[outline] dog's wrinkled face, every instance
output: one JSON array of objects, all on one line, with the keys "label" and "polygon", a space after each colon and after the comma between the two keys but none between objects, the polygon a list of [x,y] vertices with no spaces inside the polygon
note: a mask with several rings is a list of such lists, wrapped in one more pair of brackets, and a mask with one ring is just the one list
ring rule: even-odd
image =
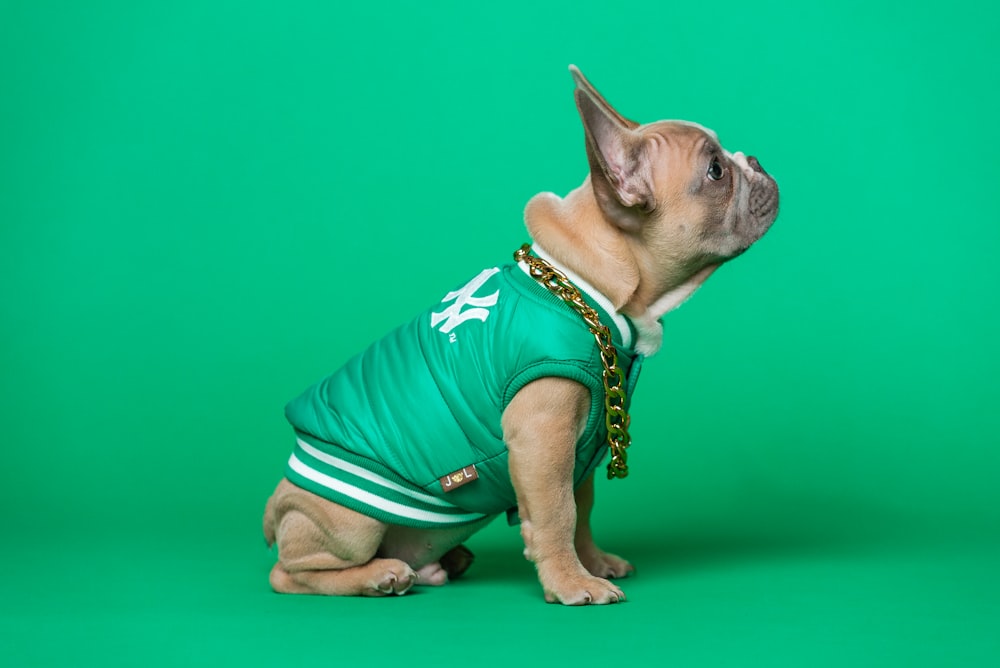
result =
[{"label": "dog's wrinkled face", "polygon": [[774,179],[768,175],[755,157],[747,157],[742,152],[731,153],[723,148],[714,132],[696,124],[679,121],[664,121],[637,128],[637,132],[646,139],[651,160],[652,178],[660,211],[681,227],[696,223],[698,229],[698,244],[703,252],[720,260],[727,260],[744,252],[767,231],[778,213],[778,188]]}]

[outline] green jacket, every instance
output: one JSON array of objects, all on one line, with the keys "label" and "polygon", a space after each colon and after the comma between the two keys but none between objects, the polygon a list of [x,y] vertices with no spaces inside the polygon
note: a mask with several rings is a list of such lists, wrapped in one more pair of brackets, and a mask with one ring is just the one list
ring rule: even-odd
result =
[{"label": "green jacket", "polygon": [[[382,338],[286,406],[286,416],[296,432],[297,444],[286,469],[287,478],[301,487],[387,523],[418,527],[455,526],[516,508],[501,425],[501,414],[519,389],[538,378],[556,376],[576,380],[590,389],[592,402],[587,425],[577,444],[574,485],[581,484],[607,454],[602,367],[596,343],[580,316],[529,276],[521,265],[511,264],[484,270],[465,285],[447,294],[442,302]],[[631,391],[643,359],[630,348],[637,332],[623,315],[611,316],[591,290],[583,294],[610,328]],[[479,478],[458,487],[453,481],[467,480],[473,466]]]}]

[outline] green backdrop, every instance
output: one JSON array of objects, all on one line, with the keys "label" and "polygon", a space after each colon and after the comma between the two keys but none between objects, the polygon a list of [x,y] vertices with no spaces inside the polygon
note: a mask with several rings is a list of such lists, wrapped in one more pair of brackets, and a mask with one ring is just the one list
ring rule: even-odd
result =
[{"label": "green backdrop", "polygon": [[[0,597],[0,661],[5,665],[464,665],[891,666],[985,666],[1000,663],[1000,441],[997,254],[1000,250],[997,13],[988,2],[629,2],[432,3],[66,2],[0,1]],[[286,400],[480,268],[505,261],[523,239],[522,206],[535,191],[567,192],[586,175],[582,138],[567,64],[576,63],[624,114],[642,121],[685,117],[717,130],[727,148],[757,155],[782,186],[782,212],[771,233],[666,320],[666,350],[647,363],[633,410],[632,476],[598,485],[597,527],[602,544],[636,563],[625,606],[577,610],[545,605],[516,531],[497,523],[469,543],[479,560],[463,581],[390,601],[280,596],[270,593],[259,515],[292,447],[282,410]]]}]

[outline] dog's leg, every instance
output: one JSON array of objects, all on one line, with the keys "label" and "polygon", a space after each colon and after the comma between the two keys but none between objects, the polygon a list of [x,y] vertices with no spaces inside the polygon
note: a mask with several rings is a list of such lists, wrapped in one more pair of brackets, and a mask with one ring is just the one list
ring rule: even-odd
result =
[{"label": "dog's leg", "polygon": [[270,580],[273,590],[282,593],[379,596],[405,593],[417,580],[416,572],[400,559],[374,558],[387,528],[385,524],[322,498],[283,480],[269,501],[265,513],[265,537],[278,543],[279,560],[272,570]]},{"label": "dog's leg", "polygon": [[623,592],[611,582],[590,574],[581,562],[574,546],[574,535],[577,521],[573,487],[576,443],[590,410],[590,393],[584,386],[570,380],[559,378],[543,378],[531,383],[518,392],[505,411],[503,418],[504,437],[508,447],[512,480],[516,490],[526,557],[535,563],[546,601],[574,605],[614,603],[625,599]]},{"label": "dog's leg", "polygon": [[580,559],[585,568],[593,575],[605,578],[618,578],[625,577],[634,571],[633,565],[619,556],[603,552],[594,542],[590,522],[590,515],[594,505],[594,478],[593,474],[575,491],[575,497],[577,513],[577,521],[575,539],[575,546]]}]

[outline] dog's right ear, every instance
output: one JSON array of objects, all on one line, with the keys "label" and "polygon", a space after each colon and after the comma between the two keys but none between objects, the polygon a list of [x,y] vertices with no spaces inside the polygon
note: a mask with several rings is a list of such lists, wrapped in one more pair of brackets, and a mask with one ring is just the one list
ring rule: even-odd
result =
[{"label": "dog's right ear", "polygon": [[636,232],[656,205],[650,156],[651,146],[636,130],[638,124],[623,117],[608,103],[575,66],[570,65],[570,71],[576,84],[575,99],[585,130],[588,159],[590,163],[592,185],[602,210],[609,219],[623,229]]}]

